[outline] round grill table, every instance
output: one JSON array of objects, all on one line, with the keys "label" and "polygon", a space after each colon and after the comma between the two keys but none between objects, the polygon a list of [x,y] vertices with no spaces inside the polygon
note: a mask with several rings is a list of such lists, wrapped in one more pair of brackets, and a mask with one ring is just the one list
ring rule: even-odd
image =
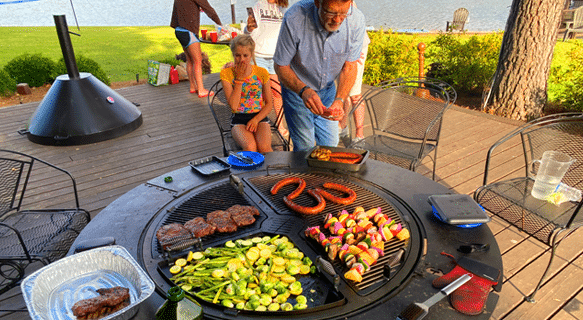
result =
[{"label": "round grill table", "polygon": [[[369,183],[390,193],[414,214],[422,232],[420,258],[410,274],[409,279],[398,289],[384,295],[378,296],[371,302],[369,296],[359,297],[362,307],[334,317],[346,319],[395,319],[397,315],[411,303],[424,301],[439,291],[430,284],[437,276],[436,271],[449,272],[454,266],[450,259],[440,253],[445,252],[453,255],[458,259],[465,255],[455,250],[461,245],[473,243],[490,244],[489,251],[467,254],[466,256],[502,270],[502,260],[496,240],[487,225],[469,229],[460,228],[442,223],[436,220],[427,199],[431,195],[452,193],[448,188],[414,172],[385,163],[369,159],[358,172],[327,170],[326,174],[347,179],[351,178]],[[85,228],[78,237],[68,254],[73,254],[74,248],[81,242],[101,239],[105,237],[114,237],[117,244],[126,248],[146,270],[149,264],[158,264],[156,260],[149,255],[141,244],[146,236],[144,231],[151,227],[153,217],[163,210],[167,210],[169,204],[197,187],[213,183],[229,175],[204,176],[186,167],[162,175],[134,188],[113,202],[100,212]],[[265,163],[252,172],[239,171],[231,169],[231,173],[237,175],[252,174],[256,176],[272,174],[272,170],[286,170],[290,172],[321,172],[326,169],[311,168],[307,165],[306,154],[301,152],[273,152],[265,155]],[[430,309],[426,319],[489,319],[498,301],[498,294],[494,291],[489,294],[485,312],[478,316],[465,316],[453,309],[445,298]],[[163,289],[157,288],[156,292],[141,305],[135,319],[147,319],[152,317],[156,310],[163,302]],[[150,275],[158,286],[161,276],[150,272]],[[315,318],[307,313],[302,315],[286,318]],[[163,181],[166,176],[173,176],[173,181],[169,183]],[[317,318],[323,318],[321,314]]]}]

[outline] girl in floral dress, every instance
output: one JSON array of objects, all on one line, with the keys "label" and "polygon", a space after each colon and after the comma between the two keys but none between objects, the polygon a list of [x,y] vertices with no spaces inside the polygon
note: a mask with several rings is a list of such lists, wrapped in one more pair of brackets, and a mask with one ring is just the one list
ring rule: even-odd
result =
[{"label": "girl in floral dress", "polygon": [[255,43],[250,35],[243,34],[238,36],[231,41],[231,49],[234,60],[234,66],[222,70],[220,76],[227,101],[233,113],[231,118],[232,134],[234,139],[243,150],[265,153],[272,151],[271,144],[271,129],[267,116],[273,107],[273,101],[268,70],[252,64],[254,57]]}]

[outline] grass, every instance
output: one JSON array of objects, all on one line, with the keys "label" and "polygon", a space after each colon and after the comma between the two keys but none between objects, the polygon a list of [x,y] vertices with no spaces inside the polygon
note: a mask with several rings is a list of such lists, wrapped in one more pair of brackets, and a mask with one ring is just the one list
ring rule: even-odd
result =
[{"label": "grass", "polygon": [[[98,62],[109,77],[111,82],[117,82],[135,80],[138,73],[141,79],[147,78],[147,59],[160,60],[171,58],[182,52],[182,48],[177,40],[171,27],[160,26],[156,27],[81,27],[80,31],[71,26],[69,31],[81,34],[81,36],[70,35],[73,48],[76,55],[83,55]],[[3,50],[0,50],[0,67],[4,67],[7,62],[20,55],[26,53],[34,54],[39,53],[56,61],[63,57],[55,27],[0,27],[0,41],[3,45]],[[208,54],[210,59],[213,73],[218,72],[224,63],[233,60],[228,46],[220,45],[201,44],[202,50]],[[206,28],[212,29],[211,25]]]},{"label": "grass", "polygon": [[[71,31],[82,35],[79,37],[71,34],[71,39],[76,56],[81,54],[98,62],[109,77],[111,82],[117,82],[135,80],[137,73],[141,79],[147,78],[147,59],[160,60],[172,58],[183,50],[174,35],[173,29],[167,26],[158,26],[154,27],[81,27],[80,31],[70,26]],[[62,54],[55,27],[0,27],[0,41],[3,45],[4,50],[0,50],[0,67],[4,66],[7,62],[20,55],[26,53],[34,54],[39,53],[56,61],[61,58]],[[218,45],[202,44],[202,50],[208,54],[212,67],[211,73],[219,72],[221,67],[227,62],[233,60],[228,46]],[[563,64],[568,51],[573,47],[573,43],[558,41],[556,45],[553,64]],[[436,34],[415,34],[409,35],[403,34],[398,37],[411,37],[414,42],[423,42],[427,45],[436,38]],[[213,26],[203,26],[211,30]]]}]

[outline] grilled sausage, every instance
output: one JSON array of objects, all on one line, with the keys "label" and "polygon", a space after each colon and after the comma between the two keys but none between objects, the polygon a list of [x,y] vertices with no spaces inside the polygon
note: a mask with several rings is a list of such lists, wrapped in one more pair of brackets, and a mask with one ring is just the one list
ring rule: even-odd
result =
[{"label": "grilled sausage", "polygon": [[316,188],[316,189],[325,199],[338,204],[347,205],[351,204],[355,201],[357,196],[355,192],[351,189],[347,187],[340,184],[334,183],[324,183],[323,186],[324,188],[339,191],[349,195],[346,197],[337,197],[330,193],[324,190]]},{"label": "grilled sausage", "polygon": [[360,162],[363,158],[360,154],[358,158],[337,158],[331,157],[329,160],[329,161],[343,163],[355,164]]},{"label": "grilled sausage", "polygon": [[362,157],[360,154],[348,152],[332,152],[330,155],[331,158],[351,159],[357,159]]},{"label": "grilled sausage", "polygon": [[291,193],[287,196],[289,198],[288,199],[292,200],[298,197],[305,188],[306,184],[305,180],[298,177],[289,177],[279,181],[272,187],[270,192],[273,195],[277,194],[282,187],[291,184],[297,183],[298,187]]},{"label": "grilled sausage", "polygon": [[316,206],[310,207],[301,206],[295,203],[286,195],[283,199],[284,203],[293,211],[304,214],[310,215],[314,215],[319,213],[323,211],[326,205],[326,201],[324,199],[317,191],[311,189],[307,191],[308,194],[318,201],[318,203]]}]

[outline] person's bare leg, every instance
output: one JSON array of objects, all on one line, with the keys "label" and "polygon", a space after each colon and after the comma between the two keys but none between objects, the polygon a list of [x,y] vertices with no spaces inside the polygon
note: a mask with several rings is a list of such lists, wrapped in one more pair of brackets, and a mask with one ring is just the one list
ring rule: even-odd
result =
[{"label": "person's bare leg", "polygon": [[339,128],[342,130],[347,127],[348,121],[348,115],[350,111],[351,106],[351,102],[350,99],[345,100],[343,106],[344,111],[344,115],[340,121],[339,122]]},{"label": "person's bare leg", "polygon": [[272,152],[273,150],[271,146],[271,129],[270,125],[266,122],[260,122],[257,129],[255,133],[255,139],[258,151],[258,152],[263,153]]},{"label": "person's bare leg", "polygon": [[239,146],[245,151],[250,151],[257,152],[257,146],[254,133],[247,131],[245,125],[235,125],[232,129],[232,134],[234,139]]},{"label": "person's bare leg", "polygon": [[192,44],[187,48],[183,48],[185,53],[186,59],[186,68],[188,77],[190,84],[190,93],[196,93],[197,89],[197,84],[195,75],[194,62],[193,58],[191,57],[190,48],[194,45]]},{"label": "person's bare leg", "polygon": [[[353,114],[356,129],[355,130],[355,134],[356,138],[360,138],[360,139],[364,138],[364,121],[365,111],[364,104],[360,103],[356,108]],[[350,98],[352,105],[356,105],[361,100],[362,96],[360,95],[355,95],[350,97]]]},{"label": "person's bare leg", "polygon": [[[209,93],[204,87],[202,76],[202,55],[200,45],[200,43],[196,42],[187,47],[191,58],[193,62],[192,64],[194,77],[196,82],[196,88],[199,96],[205,96]],[[190,78],[190,73],[189,76]],[[192,91],[192,86],[191,89]]]}]

